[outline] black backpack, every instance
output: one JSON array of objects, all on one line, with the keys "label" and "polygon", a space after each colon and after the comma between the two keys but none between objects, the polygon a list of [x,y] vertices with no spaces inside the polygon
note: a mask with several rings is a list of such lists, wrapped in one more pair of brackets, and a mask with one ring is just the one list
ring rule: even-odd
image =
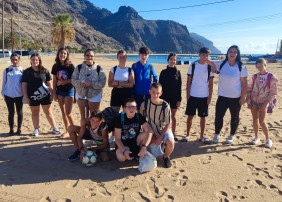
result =
[{"label": "black backpack", "polygon": [[119,116],[119,115],[118,111],[114,108],[110,107],[105,108],[102,112],[102,116],[105,122],[108,126],[108,132],[110,132],[114,131],[114,124],[116,120]]},{"label": "black backpack", "polygon": [[[195,68],[195,63],[193,63],[192,66],[191,81],[192,84]],[[211,71],[211,67],[212,66],[208,65],[208,76],[207,80],[209,80]]]},{"label": "black backpack", "polygon": [[[99,65],[97,65],[97,70],[96,68],[98,75],[99,75],[101,68],[101,66]],[[79,65],[78,66],[78,71],[80,74],[81,67],[82,69],[82,64],[81,64]]]},{"label": "black backpack", "polygon": [[[218,72],[217,73],[219,74],[223,66],[226,64],[227,60],[224,60],[220,66],[220,68]],[[242,62],[239,62],[238,65],[239,70],[241,73],[242,67]]]},{"label": "black backpack", "polygon": [[[128,81],[131,73],[131,68],[128,67]],[[113,74],[115,75],[117,68],[117,66],[115,66],[113,72],[114,70]]]}]

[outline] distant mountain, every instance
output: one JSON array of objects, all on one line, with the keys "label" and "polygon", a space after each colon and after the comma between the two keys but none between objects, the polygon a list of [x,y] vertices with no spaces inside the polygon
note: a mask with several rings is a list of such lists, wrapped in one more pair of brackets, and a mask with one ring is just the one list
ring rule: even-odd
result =
[{"label": "distant mountain", "polygon": [[[102,9],[96,6],[88,0],[30,0],[28,1],[19,1],[20,8],[19,12],[21,21],[20,21],[22,37],[29,40],[40,40],[43,44],[51,45],[51,34],[50,36],[52,18],[57,14],[68,13],[75,20],[74,25],[76,32],[76,37],[75,42],[70,46],[81,46],[110,50],[127,49],[125,50],[137,51],[140,47],[145,45],[149,47],[153,52],[162,53],[174,52],[179,53],[197,53],[203,42],[192,38],[186,26],[173,21],[159,20],[144,20],[133,8],[124,6],[120,7],[117,13],[112,13],[106,9]],[[9,20],[13,15],[15,32],[18,32],[18,19],[17,21],[18,11],[17,4],[12,1],[6,1],[5,6],[5,15]],[[6,32],[10,32],[8,24],[6,20],[5,25]]]},{"label": "distant mountain", "polygon": [[213,42],[207,39],[202,36],[199,35],[195,33],[190,33],[190,36],[194,39],[198,41],[202,44],[210,49],[212,54],[221,54],[221,51],[216,48],[213,44]]},{"label": "distant mountain", "polygon": [[178,23],[173,21],[157,20],[146,20],[141,17],[134,9],[130,7],[123,6],[119,8],[118,13],[110,13],[103,10],[95,11],[100,13],[95,15],[90,15],[86,12],[82,12],[83,16],[88,19],[88,24],[92,25],[95,29],[113,38],[121,43],[127,50],[131,50],[136,51],[142,46],[146,45],[154,52],[162,53],[169,52],[173,51],[179,53],[194,53],[198,51],[201,45],[197,40],[192,39],[186,27]]}]

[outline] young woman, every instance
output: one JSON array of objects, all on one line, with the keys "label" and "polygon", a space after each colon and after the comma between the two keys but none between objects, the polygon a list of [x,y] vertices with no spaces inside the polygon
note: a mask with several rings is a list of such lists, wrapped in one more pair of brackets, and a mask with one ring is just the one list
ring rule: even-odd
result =
[{"label": "young woman", "polygon": [[54,134],[59,134],[60,132],[57,126],[53,116],[51,105],[53,98],[53,92],[51,82],[51,76],[48,70],[42,66],[42,61],[40,55],[36,53],[32,54],[30,59],[31,67],[24,70],[22,78],[22,88],[25,100],[27,104],[29,104],[32,114],[32,118],[34,129],[33,136],[38,136],[40,132],[39,131],[39,122],[40,104],[43,110],[50,125],[52,126]]},{"label": "young woman", "polygon": [[[74,98],[74,88],[71,82],[72,82],[71,78],[74,70],[74,66],[69,60],[69,51],[65,48],[60,48],[57,54],[55,61],[56,62],[53,66],[51,73],[53,74],[53,88],[54,92],[53,93],[55,102],[56,101],[58,101],[62,114],[62,116],[64,123],[66,131],[67,132],[69,125],[74,125],[75,123],[74,118],[72,114],[72,109]],[[66,134],[62,134],[60,138],[65,138],[69,137],[69,136],[66,132]]]},{"label": "young woman", "polygon": [[246,67],[242,64],[241,59],[239,47],[233,44],[228,50],[226,55],[226,59],[222,61],[212,61],[214,62],[207,61],[208,64],[216,68],[219,73],[218,90],[218,97],[216,105],[215,128],[215,135],[213,139],[215,143],[219,142],[220,137],[220,132],[223,126],[223,119],[228,108],[231,115],[231,127],[230,134],[227,139],[227,143],[233,143],[235,139],[234,136],[238,127],[239,123],[239,115],[241,107],[246,101],[247,87],[247,77],[248,75]]},{"label": "young woman", "polygon": [[16,105],[16,109],[18,118],[17,125],[17,129],[16,134],[19,135],[21,134],[21,128],[23,117],[22,106],[23,108],[23,93],[21,84],[21,80],[23,72],[23,70],[21,66],[20,65],[20,57],[17,53],[13,53],[10,58],[12,63],[12,65],[4,70],[3,72],[2,89],[1,93],[4,98],[5,101],[8,109],[8,114],[9,112],[8,118],[10,130],[9,135],[14,135],[14,129],[13,131],[14,123],[14,113],[15,109],[14,105]]},{"label": "young woman", "polygon": [[[89,111],[91,112],[95,110],[99,110],[101,100],[102,96],[102,89],[105,85],[106,81],[106,76],[101,66],[94,62],[94,50],[90,49],[87,49],[84,54],[84,62],[76,67],[73,73],[72,78],[72,83],[76,89],[76,93],[75,97],[76,97],[81,116],[81,121],[86,117],[88,117]],[[87,100],[87,113],[85,116],[85,100]]]},{"label": "young woman", "polygon": [[[170,106],[172,114],[172,131],[175,136],[176,125],[177,123],[177,110],[180,106],[182,98],[181,95],[181,91],[182,83],[180,71],[176,69],[177,55],[174,53],[170,53],[167,59],[168,63],[167,68],[161,71],[160,75],[159,82],[162,86],[163,95],[160,97],[171,105]],[[174,140],[177,140],[176,136]]]},{"label": "young woman", "polygon": [[259,73],[253,75],[250,83],[248,87],[247,99],[248,107],[251,110],[253,119],[253,127],[255,136],[251,143],[257,145],[260,141],[258,136],[259,124],[262,128],[262,130],[266,138],[265,147],[272,148],[272,141],[269,137],[268,129],[265,123],[265,117],[267,109],[267,106],[270,101],[274,100],[277,94],[277,84],[278,80],[274,75],[268,72],[266,68],[267,66],[265,59],[258,59],[256,62],[256,68],[258,69]]},{"label": "young woman", "polygon": [[117,109],[119,111],[121,106],[122,106],[125,99],[132,97],[132,89],[134,82],[134,73],[131,68],[130,68],[126,66],[127,55],[125,51],[124,50],[120,50],[117,54],[117,60],[119,61],[119,65],[112,68],[111,69],[109,73],[108,86],[113,88],[111,93],[111,97],[110,106]]},{"label": "young woman", "polygon": [[76,150],[68,159],[69,160],[75,160],[79,158],[79,157],[83,157],[83,154],[86,153],[86,149],[84,148],[82,139],[87,140],[94,140],[97,146],[94,146],[89,149],[97,153],[102,161],[109,161],[110,159],[110,147],[109,145],[107,125],[103,120],[102,117],[102,113],[99,111],[94,110],[91,114],[89,122],[85,122],[80,126],[82,127],[73,125],[68,128],[69,133]]}]

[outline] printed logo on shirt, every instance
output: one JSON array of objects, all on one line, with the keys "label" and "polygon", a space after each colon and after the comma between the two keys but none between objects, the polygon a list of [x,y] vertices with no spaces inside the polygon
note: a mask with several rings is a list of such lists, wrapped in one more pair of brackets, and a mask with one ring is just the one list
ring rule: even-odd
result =
[{"label": "printed logo on shirt", "polygon": [[61,81],[64,80],[68,80],[69,79],[68,74],[69,73],[65,70],[61,70],[57,72],[57,79]]},{"label": "printed logo on shirt", "polygon": [[126,131],[122,138],[124,140],[128,139],[132,139],[136,137],[136,133],[134,128],[130,128],[127,132]]},{"label": "printed logo on shirt", "polygon": [[48,96],[49,92],[49,89],[47,85],[43,82],[43,86],[39,87],[37,91],[35,91],[33,96],[31,96],[31,100],[32,98],[35,102],[35,100],[40,100]]}]

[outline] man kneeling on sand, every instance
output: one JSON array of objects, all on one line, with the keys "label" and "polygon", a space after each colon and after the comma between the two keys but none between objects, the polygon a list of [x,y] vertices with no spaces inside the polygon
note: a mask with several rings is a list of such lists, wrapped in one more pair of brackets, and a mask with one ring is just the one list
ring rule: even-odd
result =
[{"label": "man kneeling on sand", "polygon": [[[157,158],[163,157],[164,167],[168,168],[171,167],[170,156],[174,149],[174,136],[171,130],[171,111],[169,106],[167,102],[159,98],[162,94],[162,87],[160,83],[153,83],[149,91],[151,98],[144,101],[141,105],[140,109],[140,113],[146,118],[147,118],[148,122],[152,128],[153,132],[153,135],[151,143],[148,148],[151,153]],[[162,147],[165,151],[163,153]]]},{"label": "man kneeling on sand", "polygon": [[[147,147],[151,141],[152,135],[152,130],[149,124],[147,123],[145,118],[139,113],[137,113],[137,106],[136,102],[133,98],[129,98],[124,101],[123,108],[124,111],[120,114],[115,123],[115,131],[114,131],[116,142],[117,147],[116,154],[117,158],[121,163],[127,160],[131,160],[135,158],[143,158],[148,155],[147,151]],[[142,132],[140,131],[142,127]]]}]

